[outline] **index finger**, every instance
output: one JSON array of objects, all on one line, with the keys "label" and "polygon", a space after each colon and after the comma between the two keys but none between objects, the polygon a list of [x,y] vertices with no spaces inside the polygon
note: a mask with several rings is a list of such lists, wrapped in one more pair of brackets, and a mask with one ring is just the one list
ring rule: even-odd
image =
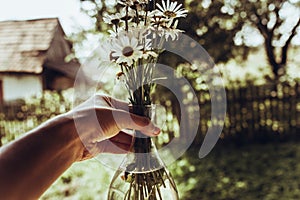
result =
[{"label": "index finger", "polygon": [[114,108],[122,110],[129,111],[129,103],[125,101],[117,99],[114,98],[109,96],[103,95],[99,95],[102,99],[106,101],[107,104]]},{"label": "index finger", "polygon": [[129,129],[138,130],[142,132],[144,134],[148,136],[156,136],[160,133],[160,129],[153,124],[150,119],[124,111],[120,110],[114,110],[113,113],[114,118],[117,125],[120,130],[125,129]]}]

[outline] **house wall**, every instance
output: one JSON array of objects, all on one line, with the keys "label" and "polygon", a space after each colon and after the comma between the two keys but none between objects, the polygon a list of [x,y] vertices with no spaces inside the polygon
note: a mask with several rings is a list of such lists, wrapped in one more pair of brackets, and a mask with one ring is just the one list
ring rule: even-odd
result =
[{"label": "house wall", "polygon": [[66,56],[68,56],[71,52],[72,45],[66,40],[65,35],[61,27],[62,26],[57,26],[56,32],[49,48],[46,54],[47,59],[44,65],[43,71],[44,89],[58,90],[62,90],[67,89],[74,86],[74,80],[76,76],[78,68],[81,65],[77,62],[72,61],[68,62],[65,61]]},{"label": "house wall", "polygon": [[18,99],[29,97],[37,94],[42,92],[42,84],[41,77],[40,75],[30,74],[3,74],[5,75],[0,75],[0,80],[2,81],[2,85],[3,101],[6,102]]},{"label": "house wall", "polygon": [[44,67],[44,70],[42,74],[43,80],[43,89],[46,90],[46,89],[53,90],[62,90],[70,88],[74,86],[74,80],[66,76],[60,72]]},{"label": "house wall", "polygon": [[74,80],[71,79],[67,77],[63,76],[57,76],[54,80],[52,84],[52,88],[55,90],[64,90],[69,88],[74,87]]},{"label": "house wall", "polygon": [[57,26],[57,28],[56,32],[47,52],[47,62],[64,64],[65,62],[65,57],[71,53],[71,47],[69,43],[67,41],[64,35],[64,33],[61,27],[59,26]]}]

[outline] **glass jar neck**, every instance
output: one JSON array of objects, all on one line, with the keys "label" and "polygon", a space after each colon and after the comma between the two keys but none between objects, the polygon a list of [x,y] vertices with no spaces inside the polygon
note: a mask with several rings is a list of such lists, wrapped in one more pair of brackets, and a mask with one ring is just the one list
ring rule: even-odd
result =
[{"label": "glass jar neck", "polygon": [[[149,153],[152,151],[156,151],[155,145],[153,143],[150,137],[145,135],[139,131],[135,129],[134,134],[134,140],[133,147],[132,151],[135,153]],[[155,106],[153,105],[129,105],[129,111],[134,114],[145,117],[149,118],[151,120],[152,117],[155,113]]]},{"label": "glass jar neck", "polygon": [[133,104],[129,105],[129,112],[130,112],[137,115],[145,117],[148,117],[150,120],[155,112],[155,106],[153,105],[131,105]]},{"label": "glass jar neck", "polygon": [[[131,151],[132,153],[128,156],[131,157],[132,155],[132,160],[135,160],[136,164],[133,171],[140,171],[138,172],[145,170],[149,171],[155,169],[159,169],[163,167],[164,165],[159,156],[155,145],[151,138],[151,137],[145,135],[136,129],[134,132],[134,139]],[[143,116],[148,118],[151,119],[154,117],[155,113],[155,105],[130,105],[129,108],[130,112],[140,116]],[[126,170],[130,170],[132,169],[128,169]]]}]

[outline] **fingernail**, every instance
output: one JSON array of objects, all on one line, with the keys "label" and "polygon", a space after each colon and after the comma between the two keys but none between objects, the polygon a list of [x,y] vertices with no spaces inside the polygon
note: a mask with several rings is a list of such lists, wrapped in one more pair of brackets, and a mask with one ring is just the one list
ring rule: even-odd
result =
[{"label": "fingernail", "polygon": [[154,134],[157,135],[159,134],[161,130],[157,127],[155,127],[154,130]]}]

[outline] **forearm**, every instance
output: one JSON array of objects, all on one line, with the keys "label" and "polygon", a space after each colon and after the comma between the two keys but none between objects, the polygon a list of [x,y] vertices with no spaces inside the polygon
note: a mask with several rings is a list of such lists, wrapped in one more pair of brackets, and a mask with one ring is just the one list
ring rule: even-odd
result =
[{"label": "forearm", "polygon": [[0,190],[1,198],[8,199],[30,199],[37,198],[68,168],[77,160],[82,156],[83,147],[79,138],[77,135],[73,120],[68,118],[60,118],[58,119],[52,120],[32,131],[20,139],[5,146],[0,151]]}]

